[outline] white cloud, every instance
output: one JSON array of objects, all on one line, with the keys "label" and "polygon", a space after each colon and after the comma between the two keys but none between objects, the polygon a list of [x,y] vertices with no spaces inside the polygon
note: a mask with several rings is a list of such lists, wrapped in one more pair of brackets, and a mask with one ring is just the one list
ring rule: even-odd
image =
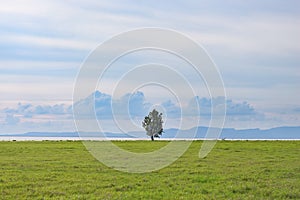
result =
[{"label": "white cloud", "polygon": [[53,100],[71,100],[73,91],[73,84],[74,80],[72,78],[48,76],[37,76],[29,75],[25,76],[21,75],[0,75],[0,94],[1,92],[0,101],[15,100],[21,101],[46,100],[48,101]]},{"label": "white cloud", "polygon": [[42,61],[30,60],[32,61],[24,60],[20,61],[16,60],[4,60],[0,62],[0,70],[3,70],[5,74],[5,70],[12,71],[14,71],[14,74],[16,74],[20,71],[27,71],[32,73],[33,75],[37,71],[44,71],[49,70],[49,69],[58,71],[65,70],[77,70],[81,63],[72,61],[50,61],[44,62],[46,61]]},{"label": "white cloud", "polygon": [[4,113],[6,113],[9,115],[18,115],[27,118],[31,118],[35,115],[60,115],[71,114],[71,110],[69,106],[63,104],[47,105],[39,105],[35,106],[31,104],[26,104],[18,103],[17,107],[15,108],[7,108],[3,109]]},{"label": "white cloud", "polygon": [[[300,51],[299,41],[300,27],[299,29],[300,20],[294,16],[261,15],[253,16],[237,18],[233,17],[224,18],[218,17],[214,17],[208,20],[209,16],[204,17],[204,21],[213,23],[209,25],[205,23],[204,26],[212,26],[216,28],[201,30],[202,24],[197,22],[199,29],[195,29],[187,32],[190,33],[191,37],[202,43],[206,46],[210,47],[210,49],[215,48],[226,49],[228,55],[228,51],[236,56],[254,54],[258,56],[279,56],[281,57],[290,55],[291,53],[295,54]],[[200,17],[194,17],[195,22]]]},{"label": "white cloud", "polygon": [[119,99],[113,99],[110,95],[96,91],[84,99],[74,103],[74,108],[77,114],[79,112],[79,118],[81,114],[85,119],[86,117],[90,118],[96,116],[100,119],[112,119],[114,115],[119,117],[126,116],[128,120],[131,118],[143,116],[148,113],[151,104],[147,102],[145,98],[143,93],[139,91],[131,94],[126,94]]},{"label": "white cloud", "polygon": [[2,44],[5,43],[12,45],[26,45],[31,48],[36,46],[42,48],[58,48],[62,49],[83,50],[88,51],[90,50],[95,46],[95,42],[81,41],[76,40],[72,39],[62,38],[44,37],[40,36],[22,35],[18,35],[20,34],[14,35],[10,34],[8,35],[2,35],[0,41]]},{"label": "white cloud", "polygon": [[[144,93],[138,91],[134,93],[125,95],[119,99],[112,99],[110,95],[97,91],[84,99],[74,103],[74,107],[77,113],[86,117],[95,117],[94,112],[98,118],[112,119],[114,115],[119,116],[129,115],[129,118],[142,117],[146,115],[151,107],[155,106],[155,104],[151,103],[146,100]],[[226,101],[227,107],[227,115],[246,116],[255,116],[257,113],[253,107],[248,102],[236,103],[231,100],[227,100],[223,97],[212,98],[213,100],[206,98],[199,98],[198,96],[191,100],[187,106],[180,107],[170,100],[165,101],[160,104],[156,104],[162,108],[167,116],[171,118],[177,118],[195,116],[201,115],[206,116],[211,115],[212,102],[214,103],[213,106],[216,109]],[[47,105],[36,105],[19,103],[16,108],[6,108],[1,111],[10,115],[19,115],[26,118],[30,118],[41,115],[70,115],[72,112],[72,106],[63,104]],[[182,116],[182,110],[189,110],[188,115]],[[197,110],[198,105],[200,109],[200,114]],[[180,102],[181,106],[187,103]]]},{"label": "white cloud", "polygon": [[[143,117],[147,115],[151,108],[157,108],[163,111],[167,127],[178,127],[181,118],[189,119],[195,123],[195,118],[200,117],[200,124],[208,127],[211,117],[212,100],[208,98],[203,98],[195,97],[195,101],[191,101],[191,103],[181,108],[171,100],[163,102],[160,104],[153,104],[147,101],[143,92],[137,92],[132,94],[128,94],[119,99],[115,100],[111,99],[111,96],[97,91],[86,98],[73,104],[79,114],[80,118],[88,120],[94,117],[94,105],[97,118],[102,122],[105,131],[116,130],[115,120],[121,123],[131,130],[135,130],[135,127],[140,129],[140,123]],[[0,124],[3,128],[3,131],[8,130],[12,131],[14,126],[19,130],[29,130],[34,127],[34,130],[53,131],[59,131],[62,127],[75,128],[73,125],[72,107],[70,105],[62,104],[46,105],[48,104],[35,105],[27,103],[20,103],[15,107],[2,109],[0,112]],[[228,99],[226,101],[227,106],[226,121],[225,126],[237,128],[267,128],[276,126],[279,122],[282,125],[296,125],[300,119],[298,116],[300,108],[296,106],[288,108],[285,113],[281,113],[276,110],[259,110],[247,102],[239,102]],[[218,111],[219,106],[224,103],[224,97],[213,98],[214,108]],[[199,104],[200,114],[196,107],[195,102]],[[112,113],[111,104],[116,112]],[[129,126],[132,122],[135,126]],[[185,128],[193,128],[192,127],[183,127]],[[292,111],[295,114],[291,115]],[[184,116],[182,115],[183,110]]]}]

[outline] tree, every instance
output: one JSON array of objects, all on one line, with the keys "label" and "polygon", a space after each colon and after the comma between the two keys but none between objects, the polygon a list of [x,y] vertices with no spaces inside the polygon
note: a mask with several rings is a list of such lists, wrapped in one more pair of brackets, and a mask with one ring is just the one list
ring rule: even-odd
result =
[{"label": "tree", "polygon": [[162,136],[163,130],[163,125],[162,127],[163,122],[162,117],[162,113],[160,113],[154,109],[153,110],[153,111],[149,113],[149,115],[145,117],[143,122],[142,123],[143,129],[144,127],[146,131],[148,136],[150,136],[152,141],[154,140],[154,137],[158,137],[159,138],[161,134]]}]

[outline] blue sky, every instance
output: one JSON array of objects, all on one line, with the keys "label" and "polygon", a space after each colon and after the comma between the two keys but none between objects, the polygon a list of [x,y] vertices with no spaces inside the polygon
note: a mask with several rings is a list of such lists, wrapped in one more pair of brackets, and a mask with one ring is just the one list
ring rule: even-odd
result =
[{"label": "blue sky", "polygon": [[[80,66],[89,53],[101,43],[118,33],[138,28],[149,27],[157,27],[173,29],[187,35],[205,48],[218,67],[224,82],[229,105],[233,107],[240,105],[240,110],[235,110],[235,115],[229,114],[225,126],[240,128],[259,127],[264,128],[268,127],[292,125],[300,125],[300,98],[299,94],[300,76],[300,2],[296,0],[280,1],[276,0],[252,1],[145,1],[83,1],[29,0],[25,1],[17,0],[1,1],[0,14],[0,122],[2,132],[20,132],[34,130],[73,130],[74,126],[70,112],[68,108],[72,103],[73,85]],[[145,94],[145,101],[155,104],[161,104],[170,100],[177,106],[176,102],[169,96],[162,97],[161,93],[146,89],[141,91]],[[146,53],[122,60],[119,64],[137,64],[149,61],[154,57]],[[106,83],[100,87],[101,91],[111,95],[109,85],[114,82],[115,78],[123,73],[120,68],[115,67]],[[30,105],[31,114],[18,110],[23,105]],[[199,98],[210,98],[205,92],[198,94]],[[185,76],[190,77],[191,82],[195,81],[191,74],[187,71]],[[162,57],[170,61],[174,58]],[[52,109],[62,109],[61,113]],[[41,107],[48,111],[41,112]]]}]

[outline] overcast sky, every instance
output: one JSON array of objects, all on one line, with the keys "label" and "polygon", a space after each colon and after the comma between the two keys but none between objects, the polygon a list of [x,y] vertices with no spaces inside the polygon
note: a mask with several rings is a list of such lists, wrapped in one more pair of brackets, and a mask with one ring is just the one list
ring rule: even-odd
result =
[{"label": "overcast sky", "polygon": [[[259,127],[269,127],[291,125],[300,125],[300,20],[300,4],[298,0],[208,1],[148,1],[48,0],[17,0],[5,1],[1,0],[0,15],[0,125],[4,131],[13,132],[20,132],[41,127],[37,130],[55,130],[64,128],[72,130],[72,117],[69,112],[65,110],[59,114],[53,111],[32,113],[28,116],[18,110],[22,105],[41,106],[51,106],[65,104],[64,110],[72,104],[73,85],[81,65],[90,52],[103,42],[113,36],[122,32],[145,27],[157,27],[170,29],[178,31],[186,35],[204,47],[217,66],[223,79],[226,91],[226,97],[233,106],[242,105],[258,115],[255,117],[245,118],[244,108],[240,110],[240,118],[236,112],[236,117],[227,120],[227,126],[233,126],[238,128]],[[138,64],[151,61],[152,56],[148,54],[141,54],[138,61],[134,61],[133,55],[129,64]],[[160,93],[144,89],[145,101],[155,101]],[[107,85],[114,81],[114,77],[123,74],[122,70],[116,66],[111,72],[111,76]],[[111,88],[102,86],[102,92],[110,94]],[[197,95],[201,98],[210,98],[205,93]],[[65,125],[62,121],[68,121],[69,125]],[[137,91],[127,91],[132,94]],[[167,95],[163,101],[168,101]],[[123,64],[127,62],[125,58]]]}]

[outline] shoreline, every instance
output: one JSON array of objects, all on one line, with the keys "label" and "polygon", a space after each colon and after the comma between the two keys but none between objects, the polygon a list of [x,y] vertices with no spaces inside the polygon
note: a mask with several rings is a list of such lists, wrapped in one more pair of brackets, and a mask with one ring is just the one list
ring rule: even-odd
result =
[{"label": "shoreline", "polygon": [[[0,136],[0,141],[150,141],[150,138],[107,138],[87,137],[83,138],[77,137],[29,137],[9,136]],[[198,138],[161,138],[156,140],[157,141],[208,141],[212,140],[223,141],[300,141],[300,139],[242,139],[244,138],[236,139],[225,138],[225,139],[220,138],[216,139]]]}]

